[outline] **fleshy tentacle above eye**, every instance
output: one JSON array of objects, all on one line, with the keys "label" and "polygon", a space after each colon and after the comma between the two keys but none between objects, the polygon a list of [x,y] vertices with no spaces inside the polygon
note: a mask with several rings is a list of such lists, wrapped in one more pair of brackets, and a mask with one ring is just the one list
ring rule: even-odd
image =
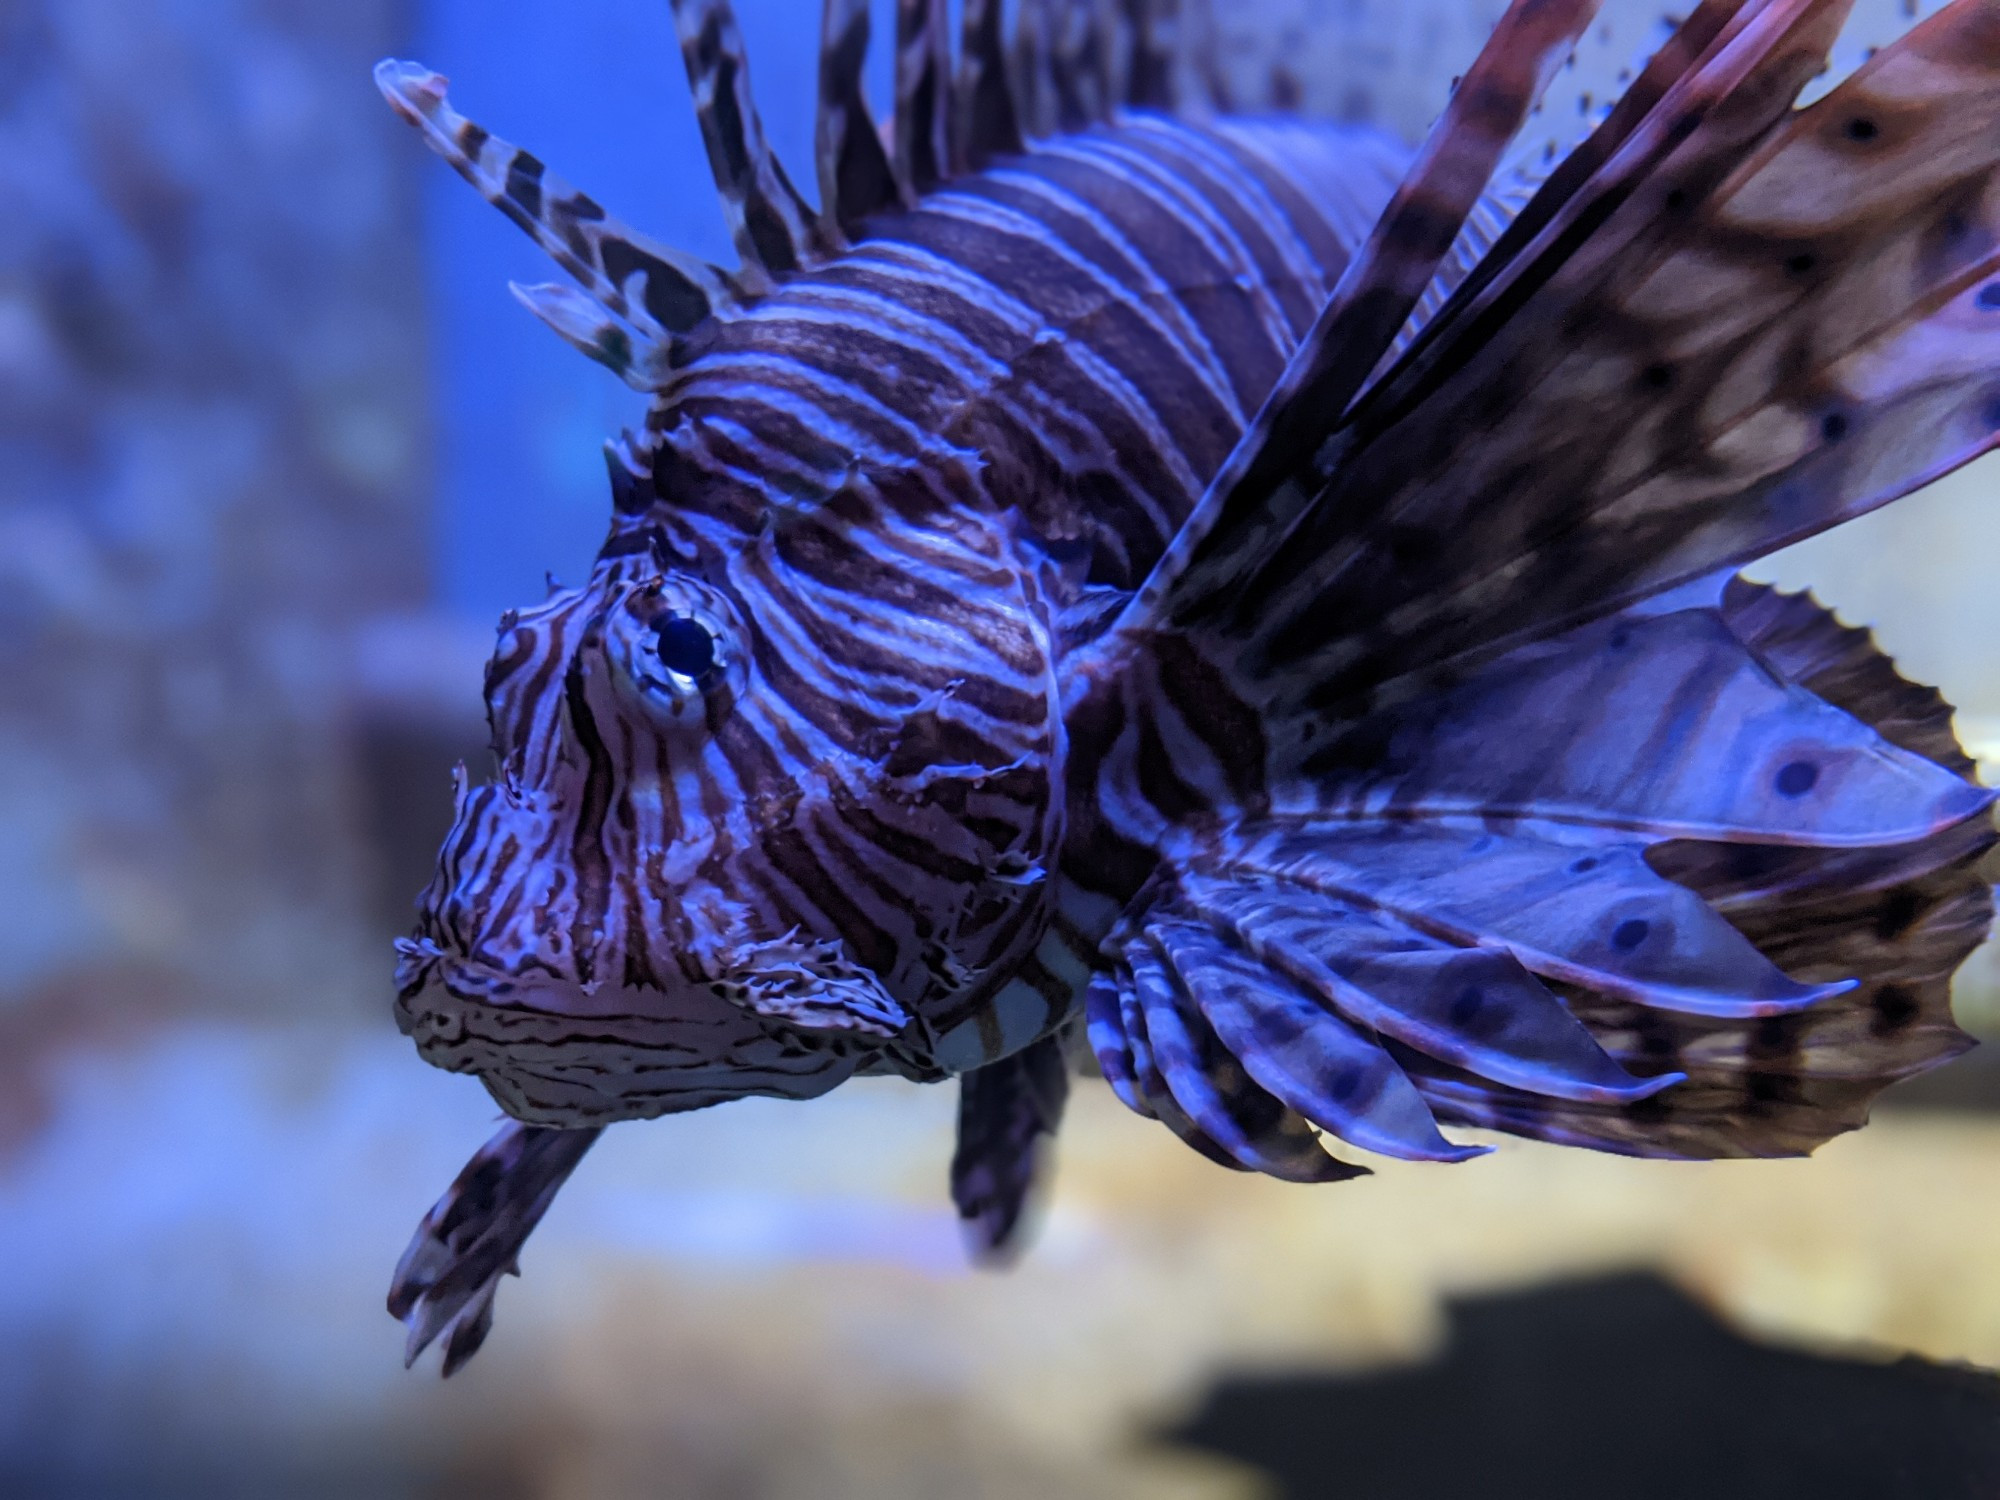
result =
[{"label": "fleshy tentacle above eye", "polygon": [[450,107],[445,78],[417,64],[390,59],[375,67],[376,85],[401,118],[421,132],[429,146],[534,240],[584,288],[581,293],[559,285],[514,288],[517,297],[568,342],[642,390],[656,389],[669,374],[675,340],[711,317],[740,308],[744,290],[731,274],[664,246],[608,215],[594,200],[549,172],[537,157],[497,137]]}]

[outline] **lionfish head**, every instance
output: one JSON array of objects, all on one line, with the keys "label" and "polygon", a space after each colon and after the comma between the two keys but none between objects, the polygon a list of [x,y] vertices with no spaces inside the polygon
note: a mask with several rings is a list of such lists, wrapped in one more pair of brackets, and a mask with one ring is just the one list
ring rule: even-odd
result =
[{"label": "lionfish head", "polygon": [[[482,786],[457,772],[456,813],[412,936],[400,943],[398,1019],[430,1062],[480,1075],[507,1111],[533,1123],[575,1125],[689,1109],[749,1094],[811,1098],[862,1069],[936,1078],[977,1030],[984,991],[1037,929],[1058,822],[1055,709],[1035,678],[1047,674],[1046,644],[1001,570],[986,570],[998,596],[912,583],[900,605],[857,599],[852,608],[810,608],[811,586],[762,538],[732,558],[705,544],[674,552],[656,534],[644,550],[609,549],[589,583],[504,618],[485,681],[496,773]],[[949,629],[949,651],[925,650]]]}]

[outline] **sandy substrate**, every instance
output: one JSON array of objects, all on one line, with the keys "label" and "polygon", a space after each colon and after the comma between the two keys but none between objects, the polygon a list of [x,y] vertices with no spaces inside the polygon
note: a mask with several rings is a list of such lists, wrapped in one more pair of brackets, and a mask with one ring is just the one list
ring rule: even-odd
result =
[{"label": "sandy substrate", "polygon": [[948,1090],[864,1082],[810,1106],[756,1103],[613,1132],[564,1193],[501,1298],[493,1341],[453,1382],[399,1367],[400,1330],[380,1310],[389,1268],[415,1220],[493,1123],[477,1085],[424,1069],[395,1037],[350,1032],[191,1028],[67,1059],[48,1076],[44,1127],[0,1168],[0,1477],[177,1476],[192,1488],[341,1493],[835,1497],[1211,1497],[1249,1493],[1242,1471],[1145,1446],[1142,1434],[1187,1410],[1220,1369],[1357,1368],[1425,1358],[1441,1335],[1445,1298],[1617,1267],[1656,1267],[1752,1333],[1811,1346],[2000,1364],[2000,1120],[1893,1113],[1809,1161],[1688,1165],[1631,1162],[1506,1142],[1495,1155],[1452,1168],[1383,1164],[1375,1179],[1311,1190],[1221,1172],[1086,1085],[1064,1140],[1059,1186],[1035,1251],[1010,1274],[966,1270],[943,1188],[952,1102]]}]

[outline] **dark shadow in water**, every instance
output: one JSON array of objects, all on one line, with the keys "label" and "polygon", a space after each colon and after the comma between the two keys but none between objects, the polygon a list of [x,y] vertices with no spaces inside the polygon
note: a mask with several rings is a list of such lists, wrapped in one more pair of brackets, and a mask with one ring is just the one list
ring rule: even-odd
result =
[{"label": "dark shadow in water", "polygon": [[1417,1368],[1356,1375],[1226,1378],[1171,1440],[1227,1455],[1271,1473],[1286,1500],[1814,1500],[1992,1500],[2000,1495],[2000,1377],[1906,1359],[1884,1365],[1770,1347],[1744,1340],[1683,1294],[1655,1277],[1633,1273],[1459,1303],[1453,1310],[1449,1342],[1436,1361]]}]

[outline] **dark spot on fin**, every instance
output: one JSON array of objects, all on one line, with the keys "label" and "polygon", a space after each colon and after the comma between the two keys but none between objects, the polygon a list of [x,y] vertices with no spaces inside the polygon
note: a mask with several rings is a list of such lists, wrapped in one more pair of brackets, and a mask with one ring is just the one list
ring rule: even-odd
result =
[{"label": "dark spot on fin", "polygon": [[1885,894],[1876,910],[1874,929],[1876,937],[1884,941],[1893,941],[1903,936],[1922,912],[1925,901],[1921,892],[1908,886],[1898,886]]},{"label": "dark spot on fin", "polygon": [[1922,1008],[1918,997],[1906,986],[1894,983],[1880,985],[1871,998],[1873,1017],[1871,1028],[1877,1035],[1889,1035],[1903,1030],[1918,1018]]},{"label": "dark spot on fin", "polygon": [[1810,792],[1818,782],[1819,768],[1815,763],[1805,760],[1794,760],[1783,765],[1775,775],[1774,785],[1779,794],[1788,798],[1798,798]]},{"label": "dark spot on fin", "polygon": [[507,170],[506,193],[529,216],[540,216],[542,209],[542,195],[541,180],[544,164],[524,149],[515,152]]}]

